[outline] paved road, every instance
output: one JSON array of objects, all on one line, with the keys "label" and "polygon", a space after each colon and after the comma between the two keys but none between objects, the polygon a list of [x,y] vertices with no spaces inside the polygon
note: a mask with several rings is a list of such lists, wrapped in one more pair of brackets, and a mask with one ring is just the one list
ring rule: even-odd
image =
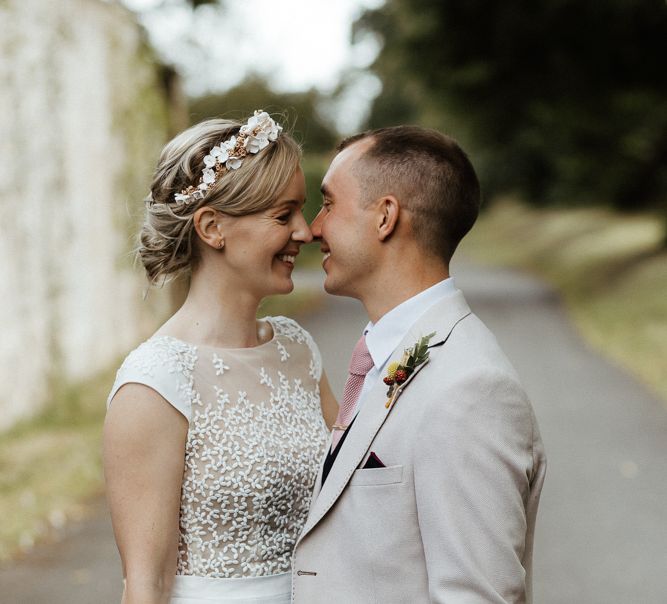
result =
[{"label": "paved road", "polygon": [[107,511],[103,501],[98,501],[92,506],[90,517],[85,521],[69,526],[63,539],[59,542],[40,546],[24,559],[0,569],[0,603],[6,604],[119,604],[122,591],[122,575],[118,556]]},{"label": "paved road", "polygon": [[664,604],[667,600],[667,408],[625,372],[603,360],[583,343],[564,315],[555,295],[536,281],[511,273],[468,270],[462,266],[458,285],[467,293],[473,308],[493,330],[522,378],[536,411],[548,457],[548,471],[540,508],[535,557],[535,604]]},{"label": "paved road", "polygon": [[[535,604],[663,604],[667,599],[667,408],[626,373],[604,361],[587,348],[568,323],[554,294],[540,283],[510,271],[488,271],[461,264],[454,272],[457,283],[466,293],[472,307],[493,330],[519,372],[535,406],[550,464],[541,504],[535,555]],[[0,601],[9,604],[101,604],[119,601],[120,569],[108,522],[102,508],[90,520],[70,529],[68,537],[58,545],[43,546],[23,561],[0,570]],[[301,320],[319,342],[331,381],[338,393],[342,390],[349,352],[365,323],[363,309],[354,301],[332,297],[318,313]],[[302,287],[312,283],[313,276],[300,279]]]}]

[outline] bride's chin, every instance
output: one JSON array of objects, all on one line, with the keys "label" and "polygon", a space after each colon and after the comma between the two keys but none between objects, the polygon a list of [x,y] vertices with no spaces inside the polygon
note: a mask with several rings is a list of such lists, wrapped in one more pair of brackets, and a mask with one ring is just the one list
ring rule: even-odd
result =
[{"label": "bride's chin", "polygon": [[276,287],[274,292],[268,295],[283,295],[291,293],[294,289],[294,284],[291,278],[289,280],[282,283]]}]

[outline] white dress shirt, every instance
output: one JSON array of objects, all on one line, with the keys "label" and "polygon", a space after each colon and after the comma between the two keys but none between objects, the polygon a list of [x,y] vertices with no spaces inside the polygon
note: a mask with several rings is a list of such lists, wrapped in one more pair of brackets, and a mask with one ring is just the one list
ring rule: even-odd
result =
[{"label": "white dress shirt", "polygon": [[[450,277],[436,284],[398,305],[379,319],[377,323],[369,322],[364,331],[367,346],[375,366],[369,371],[365,378],[362,390],[357,401],[356,412],[360,409],[366,395],[381,377],[390,358],[413,324],[434,304],[446,297],[453,295],[456,291],[453,279]],[[403,350],[400,355],[396,355],[396,360],[400,360]]]}]

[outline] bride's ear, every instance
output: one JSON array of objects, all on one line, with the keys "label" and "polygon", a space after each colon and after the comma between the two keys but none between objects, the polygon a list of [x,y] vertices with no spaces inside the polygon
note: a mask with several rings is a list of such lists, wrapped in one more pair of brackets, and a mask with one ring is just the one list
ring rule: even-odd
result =
[{"label": "bride's ear", "polygon": [[222,249],[224,246],[224,235],[221,224],[220,216],[219,212],[208,206],[204,206],[196,211],[193,216],[193,224],[196,232],[201,241],[211,247],[217,249]]},{"label": "bride's ear", "polygon": [[384,241],[389,238],[396,228],[401,208],[397,198],[392,195],[387,195],[378,200],[377,229],[378,237],[380,241]]}]

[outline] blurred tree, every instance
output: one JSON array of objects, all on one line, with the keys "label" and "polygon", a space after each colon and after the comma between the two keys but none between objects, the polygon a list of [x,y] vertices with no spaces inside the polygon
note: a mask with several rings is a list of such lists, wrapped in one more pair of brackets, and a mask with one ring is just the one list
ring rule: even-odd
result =
[{"label": "blurred tree", "polygon": [[379,35],[385,44],[372,68],[383,81],[383,93],[375,100],[370,119],[371,127],[415,120],[454,134],[472,152],[488,194],[517,191],[534,203],[565,202],[573,203],[604,202],[625,209],[644,208],[667,198],[667,12],[665,0],[388,0],[381,8],[364,13],[354,26],[355,38],[368,33]]},{"label": "blurred tree", "polygon": [[321,94],[315,88],[304,92],[294,92],[286,93],[273,91],[266,81],[259,76],[255,75],[248,78],[240,84],[225,92],[209,94],[190,100],[190,116],[193,123],[212,117],[228,117],[234,119],[244,119],[256,109],[260,108],[270,112],[284,115],[283,125],[290,130],[298,141],[303,144],[305,152],[314,153],[329,152],[334,146],[338,136],[334,126],[326,121],[318,112],[318,106],[322,100]]},{"label": "blurred tree", "polygon": [[256,109],[263,109],[274,115],[283,115],[278,120],[286,130],[291,132],[295,139],[302,144],[304,151],[304,159],[302,164],[307,186],[307,202],[304,213],[308,220],[312,220],[319,209],[321,200],[320,187],[322,178],[328,164],[328,156],[332,151],[339,137],[335,128],[322,117],[318,111],[318,107],[323,100],[320,93],[314,89],[303,92],[282,93],[273,91],[265,80],[255,74],[227,92],[215,93],[192,99],[190,103],[190,117],[192,124],[211,117],[225,117],[230,119],[245,120]]},{"label": "blurred tree", "polygon": [[219,0],[187,0],[187,3],[192,6],[193,10],[202,5],[211,4],[216,4],[223,3]]}]

